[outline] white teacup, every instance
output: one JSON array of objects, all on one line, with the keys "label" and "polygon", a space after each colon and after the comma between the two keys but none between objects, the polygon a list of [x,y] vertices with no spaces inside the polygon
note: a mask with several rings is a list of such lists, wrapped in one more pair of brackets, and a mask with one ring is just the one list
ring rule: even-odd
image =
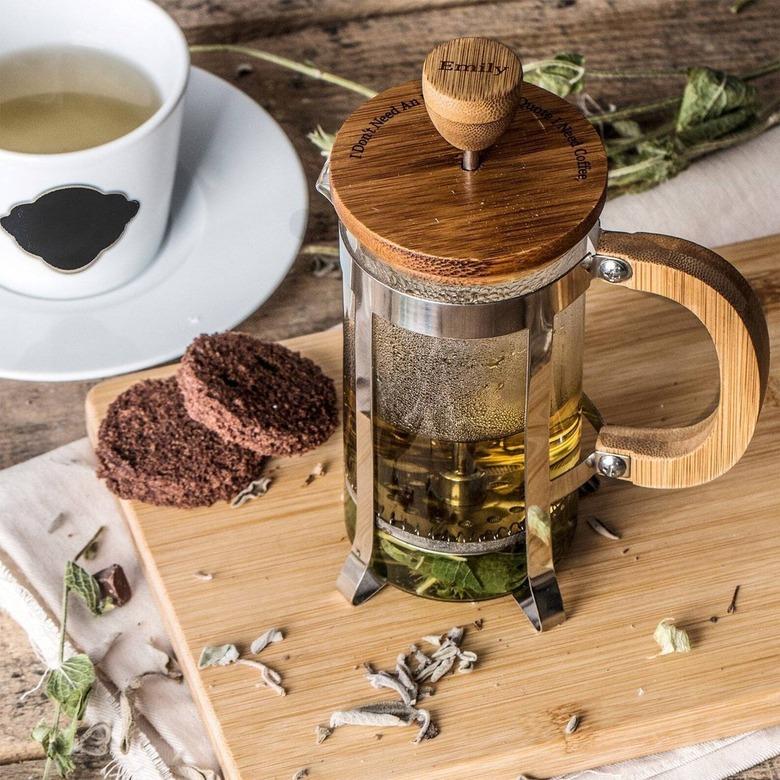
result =
[{"label": "white teacup", "polygon": [[[116,288],[139,274],[154,259],[166,231],[176,165],[182,117],[183,99],[189,72],[189,54],[186,40],[175,22],[151,0],[4,0],[0,30],[0,58],[30,49],[76,45],[93,48],[125,60],[145,74],[157,88],[161,105],[149,119],[127,134],[98,146],[71,152],[48,154],[21,153],[0,149],[0,285],[26,295],[61,299],[91,296]],[[75,213],[66,236],[35,236],[32,242],[22,233],[24,208],[39,202],[44,195],[47,208],[65,208]],[[119,221],[115,241],[102,238],[92,241],[79,234],[79,210],[89,209],[95,199]],[[78,267],[63,270],[30,250],[29,246],[66,244],[72,239],[73,247],[62,247],[79,256],[72,264]],[[39,218],[33,230],[46,230]],[[94,229],[87,218],[85,230]]]}]

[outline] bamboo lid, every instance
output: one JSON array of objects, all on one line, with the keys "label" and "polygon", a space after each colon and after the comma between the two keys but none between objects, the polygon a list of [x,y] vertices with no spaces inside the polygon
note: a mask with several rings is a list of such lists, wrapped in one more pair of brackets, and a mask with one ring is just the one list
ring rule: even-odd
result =
[{"label": "bamboo lid", "polygon": [[330,156],[330,187],[335,209],[347,229],[371,252],[402,272],[445,283],[491,284],[529,277],[535,287],[550,282],[562,272],[553,262],[585,236],[597,221],[605,199],[607,164],[604,148],[596,131],[574,105],[538,87],[522,83],[522,68],[514,52],[500,42],[482,38],[465,38],[439,45],[426,57],[421,82],[410,82],[387,89],[359,107],[339,130]]}]

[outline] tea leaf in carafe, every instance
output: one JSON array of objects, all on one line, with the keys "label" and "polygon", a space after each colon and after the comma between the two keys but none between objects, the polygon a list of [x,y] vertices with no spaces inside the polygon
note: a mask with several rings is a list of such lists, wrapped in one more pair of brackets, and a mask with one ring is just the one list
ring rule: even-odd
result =
[{"label": "tea leaf in carafe", "polygon": [[514,591],[520,587],[526,578],[526,568],[517,564],[517,556],[499,553],[483,555],[476,557],[472,564],[474,573],[481,585],[482,590],[486,593],[497,593]]}]

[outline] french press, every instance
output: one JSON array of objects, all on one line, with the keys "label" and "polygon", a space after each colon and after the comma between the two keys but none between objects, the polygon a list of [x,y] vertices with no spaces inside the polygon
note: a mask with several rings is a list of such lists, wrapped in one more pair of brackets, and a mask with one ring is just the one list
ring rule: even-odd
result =
[{"label": "french press", "polygon": [[[565,619],[554,564],[569,548],[576,525],[578,488],[595,474],[656,488],[682,488],[713,480],[737,462],[752,437],[767,380],[768,334],[759,302],[745,279],[720,255],[676,237],[601,231],[598,222],[608,182],[606,154],[597,132],[576,107],[539,87],[522,83],[522,66],[512,49],[493,39],[461,38],[437,46],[424,61],[421,80],[389,88],[360,106],[341,127],[318,186],[338,211],[344,287],[344,412],[346,521],[352,546],[336,585],[351,604],[361,604],[388,582],[413,594],[435,599],[470,601],[512,595],[538,631]],[[585,293],[593,279],[671,298],[693,311],[709,331],[719,358],[720,396],[716,406],[697,423],[686,427],[642,429],[599,423],[594,451],[580,457],[583,416],[582,369]]]}]

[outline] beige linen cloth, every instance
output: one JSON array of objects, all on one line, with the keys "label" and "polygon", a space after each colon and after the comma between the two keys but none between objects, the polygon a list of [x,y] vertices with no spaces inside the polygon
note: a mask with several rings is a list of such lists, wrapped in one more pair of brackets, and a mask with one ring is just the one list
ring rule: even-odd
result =
[{"label": "beige linen cloth", "polygon": [[[8,611],[26,630],[36,653],[50,665],[56,657],[56,626],[46,618],[37,599],[56,615],[61,595],[63,567],[100,525],[106,527],[96,559],[89,562],[92,570],[119,562],[127,574],[135,594],[129,604],[97,619],[75,606],[68,621],[71,642],[97,660],[107,685],[100,685],[87,713],[88,722],[106,722],[111,729],[111,759],[114,776],[142,780],[215,777],[206,771],[219,769],[186,686],[161,674],[146,676],[135,701],[143,719],[127,754],[118,749],[123,735],[115,693],[139,675],[152,671],[164,672],[172,650],[114,498],[94,476],[94,460],[89,444],[83,439],[0,473],[0,545],[37,593],[29,594],[6,568],[0,567],[0,607]],[[780,130],[774,130],[742,147],[705,159],[673,180],[641,195],[624,197],[608,204],[603,217],[604,227],[631,231],[644,230],[678,235],[711,247],[779,232]],[[717,780],[780,753],[780,727],[577,773],[572,779],[624,778],[628,780]],[[61,512],[65,514],[60,523],[53,522]]]}]

